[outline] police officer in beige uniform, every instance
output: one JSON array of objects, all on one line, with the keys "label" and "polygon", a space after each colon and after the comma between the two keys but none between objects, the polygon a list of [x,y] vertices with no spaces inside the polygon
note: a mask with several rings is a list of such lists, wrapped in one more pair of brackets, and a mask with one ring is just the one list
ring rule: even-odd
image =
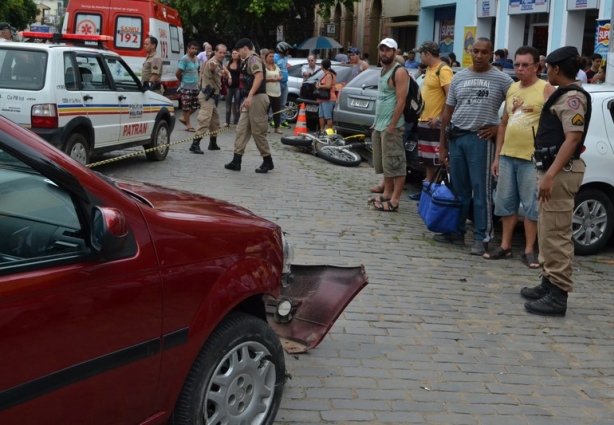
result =
[{"label": "police officer in beige uniform", "polygon": [[142,81],[146,87],[155,92],[163,95],[164,89],[161,83],[161,78],[163,67],[163,61],[157,53],[156,49],[157,49],[158,42],[157,38],[151,36],[145,39],[144,46],[147,56],[142,68]]},{"label": "police officer in beige uniform", "polygon": [[[222,65],[227,49],[225,45],[221,44],[216,46],[215,51],[211,58],[201,67],[201,71],[199,77],[199,86],[201,90],[198,96],[200,107],[198,118],[198,127],[196,131],[196,136],[189,150],[193,153],[200,154],[204,154],[200,147],[200,141],[209,128],[210,132],[215,132],[220,129],[219,116],[215,102],[216,97],[220,94],[222,84],[221,80],[223,75],[226,75],[230,84],[232,78],[227,70]],[[217,135],[211,135],[208,150],[219,150],[217,143]]]},{"label": "police officer in beige uniform", "polygon": [[242,71],[242,96],[244,100],[241,106],[241,114],[236,129],[234,156],[231,162],[225,165],[226,169],[240,171],[242,158],[248,141],[252,135],[256,145],[263,158],[263,162],[260,167],[254,170],[258,173],[266,173],[274,168],[269,146],[266,136],[268,129],[268,119],[269,99],[266,93],[265,66],[259,55],[254,52],[254,46],[250,39],[244,38],[237,42],[235,48],[243,60]]},{"label": "police officer in beige uniform", "polygon": [[549,54],[546,59],[548,66],[547,76],[550,84],[558,87],[543,106],[535,141],[534,161],[537,169],[538,185],[539,216],[538,220],[539,262],[542,269],[542,280],[539,286],[523,288],[520,292],[523,297],[529,299],[525,304],[525,308],[529,313],[545,315],[566,315],[568,292],[573,291],[572,268],[574,249],[572,238],[572,220],[574,204],[574,198],[580,187],[585,170],[585,163],[580,157],[591,117],[591,97],[575,79],[579,69],[581,57],[575,47],[567,46],[558,49]]}]

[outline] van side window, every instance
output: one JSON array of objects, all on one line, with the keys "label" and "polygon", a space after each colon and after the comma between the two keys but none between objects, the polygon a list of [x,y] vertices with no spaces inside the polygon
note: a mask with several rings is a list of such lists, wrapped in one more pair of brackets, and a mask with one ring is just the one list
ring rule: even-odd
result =
[{"label": "van side window", "polygon": [[78,68],[77,80],[82,90],[107,91],[111,91],[110,80],[106,68],[102,62],[102,58],[98,56],[80,55],[75,56]]},{"label": "van side window", "polygon": [[96,35],[100,35],[102,27],[102,17],[100,14],[82,13],[77,13],[75,16],[75,21],[74,32],[75,34]]},{"label": "van side window", "polygon": [[114,44],[115,48],[123,49],[138,50],[142,49],[143,39],[143,18],[132,16],[117,16],[114,35]]},{"label": "van side window", "polygon": [[117,92],[141,91],[139,82],[128,70],[128,66],[120,59],[113,57],[105,57],[104,59],[110,72],[116,88]]},{"label": "van side window", "polygon": [[177,27],[173,25],[170,25],[170,34],[171,48],[171,52],[176,53],[180,53],[179,36],[179,32]]},{"label": "van side window", "polygon": [[18,49],[4,50],[0,56],[0,88],[30,90],[40,90],[44,87],[47,59],[47,52],[32,51],[25,48],[22,50]]}]

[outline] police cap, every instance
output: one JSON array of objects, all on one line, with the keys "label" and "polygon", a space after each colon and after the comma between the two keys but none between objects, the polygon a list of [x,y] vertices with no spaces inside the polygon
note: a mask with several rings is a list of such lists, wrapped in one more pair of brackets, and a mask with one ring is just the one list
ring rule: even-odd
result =
[{"label": "police cap", "polygon": [[579,53],[576,47],[572,46],[566,46],[557,49],[550,53],[546,58],[546,62],[549,64],[554,64],[559,63],[566,60],[566,59],[578,57]]},{"label": "police cap", "polygon": [[248,38],[242,38],[236,43],[235,48],[235,49],[239,49],[242,48],[246,46],[253,46],[252,41]]}]

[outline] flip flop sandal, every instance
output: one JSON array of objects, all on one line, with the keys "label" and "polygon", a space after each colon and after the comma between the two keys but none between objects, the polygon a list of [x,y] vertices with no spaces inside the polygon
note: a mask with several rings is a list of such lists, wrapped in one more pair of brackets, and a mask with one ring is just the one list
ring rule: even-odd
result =
[{"label": "flip flop sandal", "polygon": [[390,200],[390,198],[388,198],[381,196],[377,196],[375,197],[369,198],[367,202],[368,205],[373,204],[377,203],[375,202],[382,203],[383,203]]},{"label": "flip flop sandal", "polygon": [[382,203],[379,203],[379,205],[374,205],[375,208],[380,211],[387,212],[398,212],[399,206],[399,205],[394,206],[391,202],[390,200],[387,200]]},{"label": "flip flop sandal", "polygon": [[192,127],[188,127],[187,129],[186,127],[186,131],[191,132],[196,132],[196,129]]},{"label": "flip flop sandal", "polygon": [[489,253],[484,253],[483,258],[491,260],[506,259],[511,258],[513,254],[512,253],[512,248],[504,249],[500,246],[493,251]]},{"label": "flip flop sandal", "polygon": [[533,269],[539,269],[540,267],[536,254],[534,252],[531,252],[527,253],[523,253],[521,256],[521,260],[528,268]]},{"label": "flip flop sandal", "polygon": [[370,192],[373,193],[383,193],[385,187],[377,185],[370,188]]},{"label": "flip flop sandal", "polygon": [[183,125],[187,127],[187,124],[185,120],[180,118],[179,117],[178,121],[183,124]]}]

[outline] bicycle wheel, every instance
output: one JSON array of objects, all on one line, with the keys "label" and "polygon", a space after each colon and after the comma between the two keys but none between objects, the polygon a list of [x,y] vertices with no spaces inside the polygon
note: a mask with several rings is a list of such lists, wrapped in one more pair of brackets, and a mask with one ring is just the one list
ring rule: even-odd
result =
[{"label": "bicycle wheel", "polygon": [[352,166],[357,166],[361,163],[362,159],[360,155],[348,149],[339,149],[339,147],[327,145],[317,147],[317,151],[316,155],[334,164],[338,165],[351,167]]},{"label": "bicycle wheel", "polygon": [[311,139],[303,136],[287,136],[281,138],[281,143],[288,146],[303,147],[308,147],[312,146],[312,142],[313,143]]}]

